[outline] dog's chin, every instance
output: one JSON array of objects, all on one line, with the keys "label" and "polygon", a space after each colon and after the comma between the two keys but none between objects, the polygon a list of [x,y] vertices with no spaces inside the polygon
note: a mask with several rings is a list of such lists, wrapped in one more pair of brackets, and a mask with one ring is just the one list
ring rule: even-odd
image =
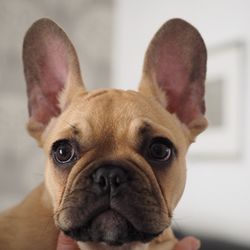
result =
[{"label": "dog's chin", "polygon": [[113,210],[108,210],[99,214],[87,223],[87,224],[80,227],[69,229],[71,230],[64,231],[65,234],[78,241],[85,242],[105,243],[109,245],[116,246],[122,245],[127,243],[136,242],[140,242],[145,243],[150,241],[154,238],[158,236],[161,232],[154,233],[142,232],[138,231],[128,220]]}]

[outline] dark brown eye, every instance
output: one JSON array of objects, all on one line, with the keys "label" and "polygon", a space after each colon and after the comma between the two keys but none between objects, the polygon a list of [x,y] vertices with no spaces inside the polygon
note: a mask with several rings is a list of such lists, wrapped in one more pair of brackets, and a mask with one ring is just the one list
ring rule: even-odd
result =
[{"label": "dark brown eye", "polygon": [[171,158],[172,154],[173,147],[172,143],[168,140],[161,138],[157,138],[159,139],[156,139],[150,144],[149,149],[149,156],[152,160],[159,161],[167,161]]},{"label": "dark brown eye", "polygon": [[75,149],[72,143],[68,140],[60,140],[56,142],[55,142],[52,147],[52,156],[54,161],[57,165],[60,164],[60,165],[65,164],[69,164],[76,160],[76,154]]}]

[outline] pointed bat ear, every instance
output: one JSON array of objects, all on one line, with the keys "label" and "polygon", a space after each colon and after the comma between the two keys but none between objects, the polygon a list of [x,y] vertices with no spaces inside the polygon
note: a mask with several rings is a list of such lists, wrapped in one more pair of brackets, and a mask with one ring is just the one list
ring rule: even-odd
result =
[{"label": "pointed bat ear", "polygon": [[66,107],[80,88],[83,92],[84,90],[78,59],[75,50],[70,40],[61,28],[51,20],[43,18],[37,21],[30,27],[25,36],[23,46],[23,60],[24,72],[27,85],[28,106],[30,119],[28,126],[29,133],[39,140],[40,137],[43,131],[53,117],[57,117]]},{"label": "pointed bat ear", "polygon": [[180,19],[172,19],[164,24],[159,30],[153,38],[147,50],[144,61],[143,74],[139,89],[143,94],[154,97],[171,113],[176,114],[180,121],[188,127],[191,133],[192,139],[206,128],[207,122],[204,116],[205,111],[204,92],[204,85],[206,70],[207,53],[203,39],[197,30],[191,25],[185,21]]}]

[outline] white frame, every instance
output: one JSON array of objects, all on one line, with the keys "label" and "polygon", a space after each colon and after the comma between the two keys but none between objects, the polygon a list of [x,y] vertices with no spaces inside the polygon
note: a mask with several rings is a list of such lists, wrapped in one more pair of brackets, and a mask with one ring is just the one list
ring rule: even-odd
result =
[{"label": "white frame", "polygon": [[213,79],[223,79],[223,97],[222,101],[223,113],[223,125],[218,127],[210,127],[197,138],[198,142],[191,146],[190,151],[190,158],[192,159],[203,157],[207,157],[211,159],[218,158],[227,159],[238,158],[241,154],[243,128],[244,128],[242,119],[243,99],[243,89],[245,77],[245,48],[244,43],[238,42],[227,44],[208,51],[208,57],[207,78],[206,85]]}]

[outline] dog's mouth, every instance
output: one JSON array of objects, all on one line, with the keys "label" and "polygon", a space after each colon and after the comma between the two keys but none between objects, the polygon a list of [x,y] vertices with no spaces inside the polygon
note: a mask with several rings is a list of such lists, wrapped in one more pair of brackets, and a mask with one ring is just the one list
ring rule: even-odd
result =
[{"label": "dog's mouth", "polygon": [[158,189],[150,184],[145,175],[128,164],[121,162],[112,162],[112,164],[103,163],[95,167],[97,168],[90,167],[81,174],[75,182],[74,187],[70,192],[66,193],[63,205],[61,211],[57,213],[55,219],[56,223],[65,234],[78,241],[85,242],[103,242],[109,245],[122,245],[127,243],[138,242],[147,243],[160,234],[170,225],[170,217],[166,206]]},{"label": "dog's mouth", "polygon": [[104,242],[109,245],[118,246],[127,243],[135,241],[139,241],[145,243],[150,241],[157,236],[163,232],[152,233],[144,232],[138,230],[124,217],[114,210],[109,209],[100,213],[89,221],[87,224],[79,227],[73,228],[64,232],[65,234],[78,241],[86,242],[88,241],[100,243],[98,242]]}]

